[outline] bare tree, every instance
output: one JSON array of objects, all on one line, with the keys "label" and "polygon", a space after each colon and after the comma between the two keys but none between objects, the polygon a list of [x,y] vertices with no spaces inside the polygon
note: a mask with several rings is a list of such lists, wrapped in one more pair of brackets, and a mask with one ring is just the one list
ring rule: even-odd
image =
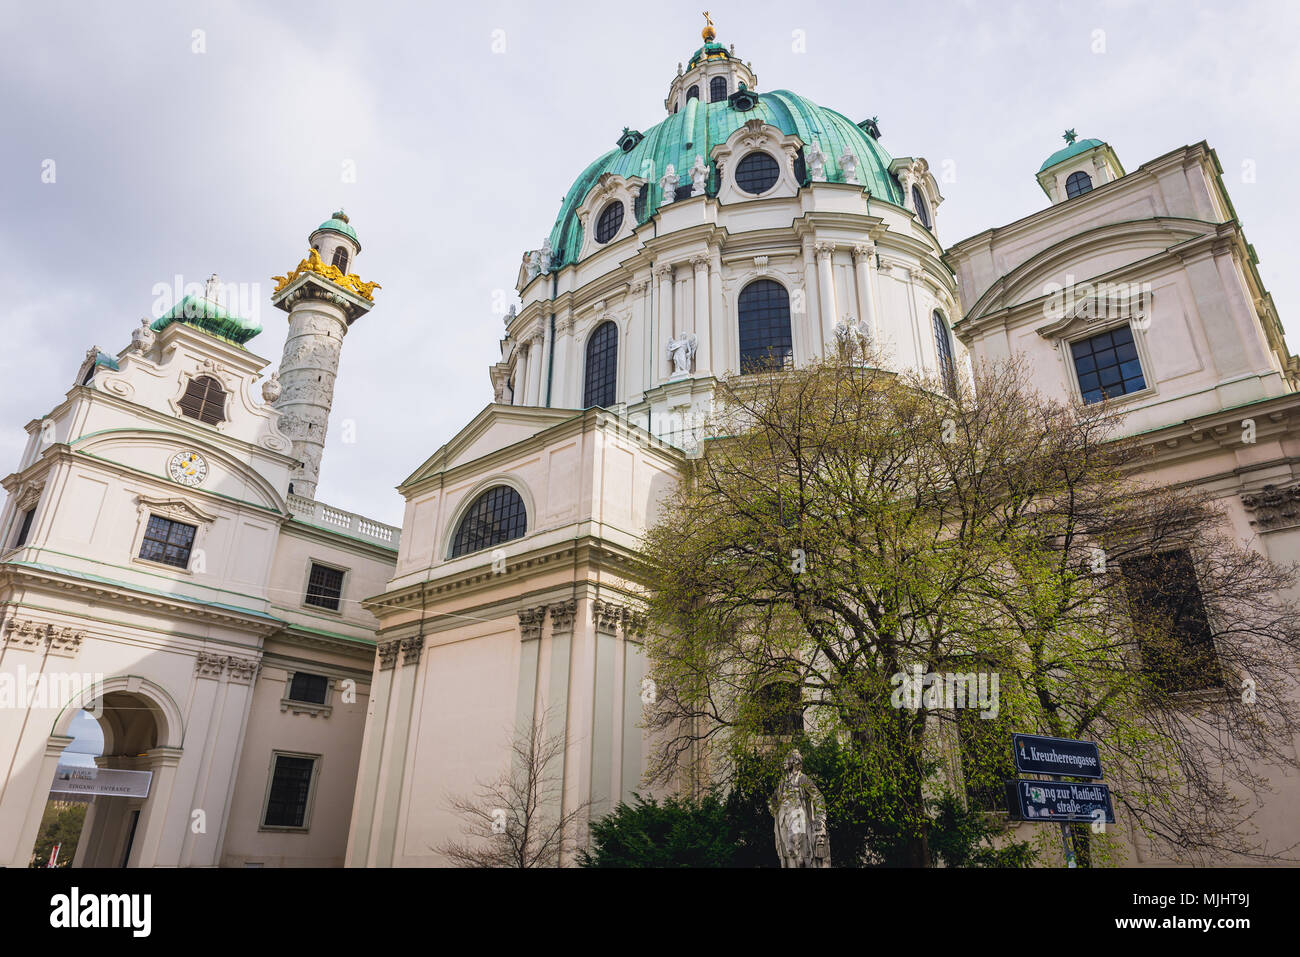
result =
[{"label": "bare tree", "polygon": [[488,868],[539,868],[564,866],[566,841],[571,841],[588,814],[590,802],[584,802],[561,814],[563,794],[562,758],[566,747],[565,735],[547,735],[548,722],[545,715],[527,732],[521,732],[512,740],[510,769],[494,780],[479,784],[475,794],[449,797],[449,806],[465,821],[464,840],[444,842],[435,849],[459,867]]}]

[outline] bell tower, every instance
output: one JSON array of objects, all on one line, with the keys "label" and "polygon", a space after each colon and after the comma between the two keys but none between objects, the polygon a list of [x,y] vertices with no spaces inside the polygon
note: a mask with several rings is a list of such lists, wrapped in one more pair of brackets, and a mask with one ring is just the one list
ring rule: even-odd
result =
[{"label": "bell tower", "polygon": [[361,247],[345,213],[339,210],[310,234],[308,255],[286,276],[277,276],[271,304],[289,313],[289,327],[278,375],[281,392],[273,406],[281,413],[279,429],[292,440],[292,454],[299,462],[291,475],[290,492],[314,500],[343,341],[352,323],[372,309],[375,283],[362,281],[351,269]]}]

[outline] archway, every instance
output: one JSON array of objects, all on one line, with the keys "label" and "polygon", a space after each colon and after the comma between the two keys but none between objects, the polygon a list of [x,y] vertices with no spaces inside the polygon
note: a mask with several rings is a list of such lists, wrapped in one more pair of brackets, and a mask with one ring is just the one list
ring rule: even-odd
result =
[{"label": "archway", "polygon": [[[86,803],[84,819],[69,866],[109,868],[147,866],[167,863],[168,851],[160,845],[173,773],[180,756],[180,716],[174,702],[163,689],[137,676],[123,676],[106,681],[71,701],[56,720],[50,740],[47,781],[57,787],[75,767],[152,773],[149,779],[128,774],[131,789],[121,793],[74,794],[51,789],[50,803],[72,804],[80,800]],[[87,733],[87,720],[95,722],[103,736],[98,755],[85,745],[94,741],[93,732]],[[35,846],[48,855],[38,832]]]}]

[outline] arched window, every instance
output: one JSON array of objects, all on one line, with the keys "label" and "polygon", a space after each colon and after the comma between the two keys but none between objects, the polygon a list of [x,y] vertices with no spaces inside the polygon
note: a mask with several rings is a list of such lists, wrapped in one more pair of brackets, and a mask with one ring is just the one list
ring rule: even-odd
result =
[{"label": "arched window", "polygon": [[738,188],[752,195],[760,195],[773,187],[779,178],[779,167],[776,159],[761,149],[749,153],[736,165],[735,180]]},{"label": "arched window", "polygon": [[340,246],[335,249],[331,263],[346,275],[349,263],[349,256],[348,251],[344,246]]},{"label": "arched window", "polygon": [[225,420],[224,409],[226,394],[223,388],[214,378],[207,376],[198,376],[191,379],[179,403],[180,410],[185,415],[211,425],[219,424]]},{"label": "arched window", "polygon": [[509,486],[499,485],[488,489],[477,497],[468,509],[457,528],[450,557],[454,558],[499,545],[522,537],[526,532],[526,511],[519,493]]},{"label": "arched window", "polygon": [[596,242],[603,244],[612,240],[618,233],[623,223],[624,215],[624,206],[622,202],[617,200],[605,206],[598,218],[595,236]]},{"label": "arched window", "polygon": [[784,286],[774,280],[758,279],[744,288],[738,298],[740,357],[741,373],[748,373],[770,368],[783,368],[792,357],[792,342],[789,295]]},{"label": "arched window", "polygon": [[710,82],[710,102],[717,102],[727,98],[727,82],[725,77],[714,77]]},{"label": "arched window", "polygon": [[613,405],[616,399],[618,334],[616,322],[606,321],[593,332],[587,341],[584,377],[584,391],[582,404],[584,408],[598,407],[607,408]]},{"label": "arched window", "polygon": [[694,99],[698,99],[700,95],[699,85],[692,85],[687,92],[686,96],[686,100]]},{"label": "arched window", "polygon": [[918,218],[925,228],[930,229],[932,225],[927,203],[923,194],[919,187],[914,184],[911,191],[912,199]]},{"label": "arched window", "polygon": [[1089,191],[1093,188],[1091,178],[1086,172],[1079,171],[1070,174],[1066,182],[1067,199],[1071,199]]},{"label": "arched window", "polygon": [[944,390],[949,396],[955,396],[957,389],[956,374],[951,342],[946,323],[941,313],[936,310],[932,316],[933,329],[938,357],[940,375]]}]

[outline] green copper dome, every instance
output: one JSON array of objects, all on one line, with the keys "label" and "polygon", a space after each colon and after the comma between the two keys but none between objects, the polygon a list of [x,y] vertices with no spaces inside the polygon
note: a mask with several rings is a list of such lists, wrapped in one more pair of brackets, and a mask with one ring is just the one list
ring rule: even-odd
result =
[{"label": "green copper dome", "polygon": [[1049,156],[1040,167],[1039,172],[1081,153],[1085,152],[1096,147],[1105,145],[1103,141],[1095,139],[1078,140]]},{"label": "green copper dome", "polygon": [[322,223],[317,230],[332,230],[340,233],[348,237],[359,244],[354,228],[350,226],[348,218],[344,212],[340,210],[334,213],[331,218]]},{"label": "green copper dome", "polygon": [[251,320],[236,316],[214,301],[195,295],[188,295],[150,325],[152,331],[159,332],[174,322],[180,322],[241,346],[262,331],[261,325]]},{"label": "green copper dome", "polygon": [[[701,98],[693,109],[681,109],[650,129],[627,151],[617,147],[596,160],[580,175],[566,195],[550,238],[553,270],[575,262],[582,247],[583,231],[575,212],[599,177],[606,173],[650,180],[644,204],[638,203],[637,226],[647,221],[661,205],[664,195],[658,181],[671,163],[682,182],[689,185],[689,170],[698,154],[711,166],[707,193],[713,196],[717,187],[717,172],[710,159],[710,152],[750,120],[759,119],[787,134],[797,135],[806,146],[816,141],[825,155],[825,175],[828,182],[844,182],[839,160],[846,146],[857,160],[857,181],[874,196],[903,206],[902,190],[888,169],[892,159],[873,137],[846,117],[787,90],[751,95],[757,102],[752,109],[738,110],[727,100],[707,103]],[[692,128],[687,129],[687,121],[693,118]]]}]

